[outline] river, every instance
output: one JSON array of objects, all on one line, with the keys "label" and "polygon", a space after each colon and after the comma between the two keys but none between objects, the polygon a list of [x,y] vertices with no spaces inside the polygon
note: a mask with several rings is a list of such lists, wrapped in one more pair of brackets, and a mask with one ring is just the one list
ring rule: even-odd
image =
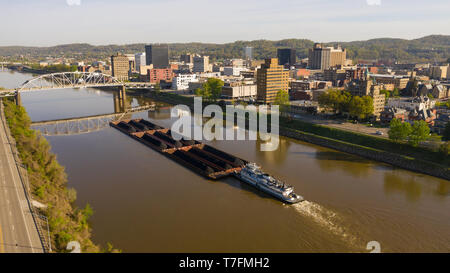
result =
[{"label": "river", "polygon": [[[285,205],[232,178],[216,181],[210,181],[179,165],[113,128],[109,127],[101,130],[84,134],[47,137],[60,163],[65,166],[69,185],[77,190],[77,205],[83,206],[88,202],[94,209],[94,215],[91,219],[94,242],[104,244],[108,241],[125,252],[368,252],[365,247],[370,240],[380,242],[382,252],[450,252],[450,182],[303,142],[282,138],[279,149],[273,152],[261,152],[257,141],[211,141],[211,145],[263,166],[264,170],[292,185],[307,201],[294,205]],[[22,102],[33,121],[113,113],[113,93],[91,89],[68,89],[22,93]],[[12,89],[33,75],[11,72],[0,72],[0,86]],[[146,118],[162,126],[168,126],[173,122],[165,111],[157,113],[140,113],[133,116]],[[129,97],[134,105],[151,101]]]}]

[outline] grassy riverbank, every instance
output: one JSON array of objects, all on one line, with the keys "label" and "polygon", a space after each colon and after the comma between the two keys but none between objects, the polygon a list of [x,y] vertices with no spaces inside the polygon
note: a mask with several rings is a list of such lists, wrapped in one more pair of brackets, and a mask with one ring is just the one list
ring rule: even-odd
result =
[{"label": "grassy riverbank", "polygon": [[[93,214],[93,210],[88,204],[83,208],[77,208],[74,204],[76,197],[76,190],[67,187],[67,176],[63,167],[58,162],[55,155],[51,152],[51,148],[47,140],[37,132],[30,129],[31,121],[24,108],[15,104],[11,101],[3,99],[5,116],[12,135],[16,142],[16,144],[22,163],[26,166],[30,185],[30,190],[33,198],[43,204],[47,205],[47,208],[39,211],[49,219],[50,233],[53,249],[56,252],[65,252],[67,244],[71,241],[77,241],[80,243],[82,252],[99,252],[103,250],[91,241],[91,230],[88,221],[89,217]],[[107,251],[112,251],[112,247],[109,244]]]}]

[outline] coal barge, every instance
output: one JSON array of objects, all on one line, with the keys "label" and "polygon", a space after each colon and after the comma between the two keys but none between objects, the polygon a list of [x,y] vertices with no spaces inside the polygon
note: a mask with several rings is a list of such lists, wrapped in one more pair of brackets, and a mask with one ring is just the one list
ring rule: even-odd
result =
[{"label": "coal barge", "polygon": [[[255,184],[255,187],[279,199],[284,202],[292,204],[303,200],[300,195],[297,199],[280,198],[280,190],[276,187],[272,185],[263,188],[259,186],[265,183],[249,183],[249,179],[241,174],[241,170],[246,170],[253,164],[245,160],[224,152],[206,144],[193,140],[175,140],[170,129],[164,128],[146,120],[142,119],[134,119],[132,120],[115,121],[110,123],[111,126],[128,135],[147,146],[179,163],[184,166],[202,175],[207,178],[215,180],[229,176],[233,176],[251,185]],[[272,193],[269,189],[274,189]]]}]

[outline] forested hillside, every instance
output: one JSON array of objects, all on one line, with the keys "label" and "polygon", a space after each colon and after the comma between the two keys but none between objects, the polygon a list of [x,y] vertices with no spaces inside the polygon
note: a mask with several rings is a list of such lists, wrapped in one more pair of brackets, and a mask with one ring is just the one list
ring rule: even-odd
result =
[{"label": "forested hillside", "polygon": [[[385,60],[391,60],[403,62],[438,62],[447,60],[450,56],[450,35],[433,35],[411,40],[388,38],[375,39],[364,41],[340,42],[326,43],[330,45],[340,44],[348,50],[348,58],[359,60],[363,59],[368,60],[380,59]],[[238,41],[231,43],[222,44],[200,43],[177,43],[169,44],[170,48],[170,53],[172,57],[177,56],[183,53],[197,53],[210,55],[213,59],[236,58],[242,57],[243,47],[248,46],[254,47],[254,58],[259,59],[275,56],[277,48],[286,47],[296,48],[298,58],[303,58],[307,57],[308,49],[312,47],[314,43],[313,41],[304,39],[288,39],[277,41],[262,40],[248,41]],[[87,59],[97,59],[106,58],[115,52],[132,53],[144,51],[144,44],[117,45],[95,46],[87,44],[70,44],[50,47],[22,47],[18,46],[0,47],[0,55],[3,60],[37,60],[49,57],[61,57],[59,56]]]}]

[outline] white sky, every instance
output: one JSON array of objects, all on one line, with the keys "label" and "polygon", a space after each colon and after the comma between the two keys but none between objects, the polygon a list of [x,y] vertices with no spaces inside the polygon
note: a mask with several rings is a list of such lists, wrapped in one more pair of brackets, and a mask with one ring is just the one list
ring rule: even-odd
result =
[{"label": "white sky", "polygon": [[46,46],[70,43],[115,44],[166,42],[203,42],[224,43],[239,40],[304,38],[319,42],[364,40],[373,38],[390,37],[411,39],[433,34],[450,34],[450,0],[444,0],[282,0],[131,0],[0,0],[0,46],[13,45]]}]

